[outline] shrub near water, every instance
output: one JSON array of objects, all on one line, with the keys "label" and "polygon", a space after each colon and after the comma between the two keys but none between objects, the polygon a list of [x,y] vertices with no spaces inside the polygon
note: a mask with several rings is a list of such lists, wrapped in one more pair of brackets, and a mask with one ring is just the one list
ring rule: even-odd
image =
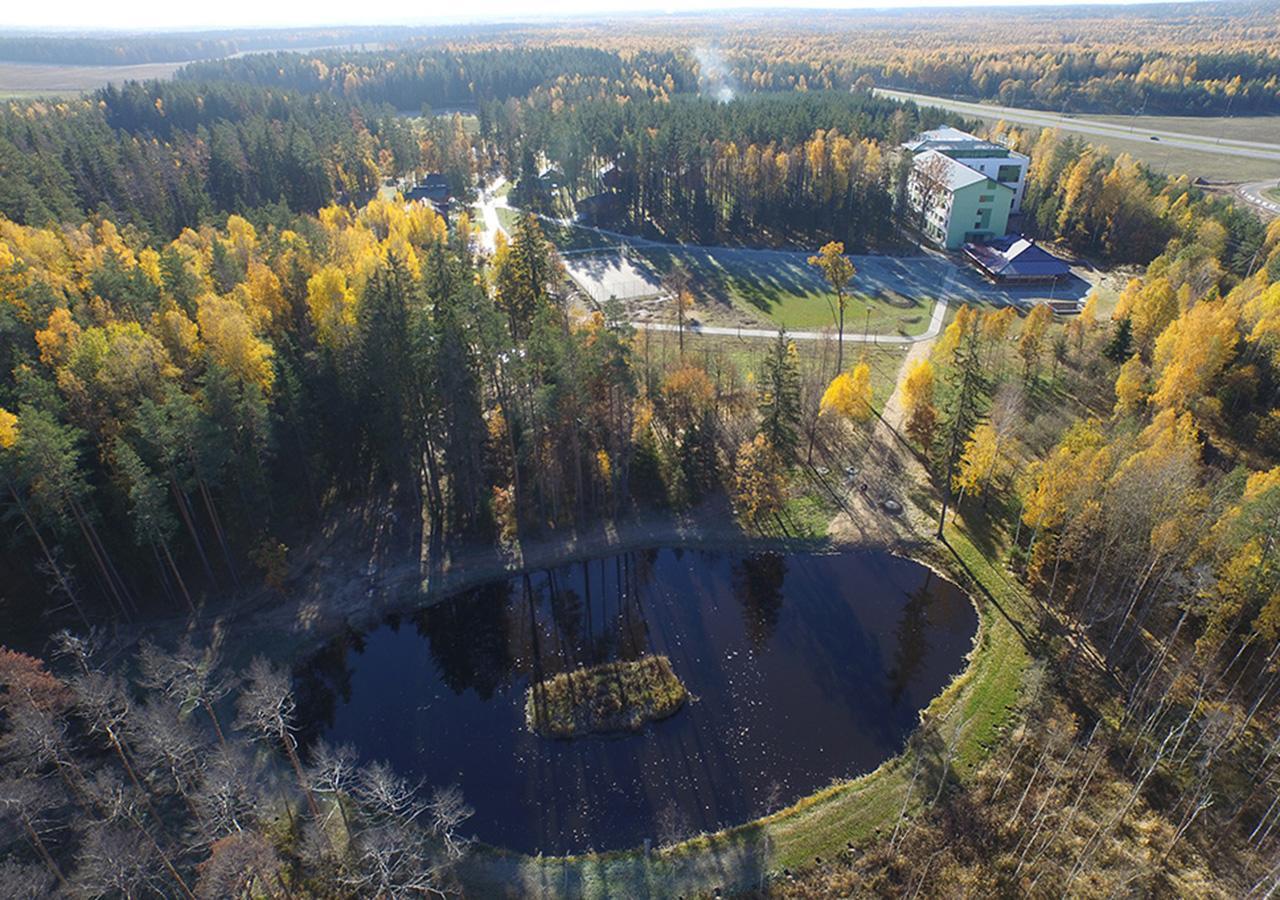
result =
[{"label": "shrub near water", "polygon": [[689,698],[688,691],[673,672],[669,659],[663,655],[648,655],[635,660],[603,663],[556,675],[533,684],[527,689],[525,713],[527,727],[532,732],[548,737],[568,738],[587,734],[638,730],[646,723],[668,717],[678,711]]}]

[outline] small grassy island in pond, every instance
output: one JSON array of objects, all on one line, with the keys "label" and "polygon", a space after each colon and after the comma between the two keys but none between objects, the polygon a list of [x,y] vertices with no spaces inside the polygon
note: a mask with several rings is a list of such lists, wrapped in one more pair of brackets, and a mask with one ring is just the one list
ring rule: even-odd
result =
[{"label": "small grassy island in pond", "polygon": [[567,738],[585,735],[639,729],[647,722],[661,720],[674,714],[688,701],[689,693],[674,673],[668,658],[662,655],[648,655],[635,660],[603,663],[556,675],[531,685],[527,690],[525,712],[526,724],[530,731],[546,737]]}]

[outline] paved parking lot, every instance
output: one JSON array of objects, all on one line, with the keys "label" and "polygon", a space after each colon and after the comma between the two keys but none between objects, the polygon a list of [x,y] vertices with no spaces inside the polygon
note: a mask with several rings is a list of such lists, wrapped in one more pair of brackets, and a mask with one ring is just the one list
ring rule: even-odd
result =
[{"label": "paved parking lot", "polygon": [[[677,246],[638,242],[625,248],[565,254],[564,263],[574,281],[599,304],[611,298],[624,301],[660,295],[662,278],[677,260],[696,273],[709,270],[720,271],[736,285],[750,284],[763,293],[812,293],[827,291],[819,272],[807,263],[808,254],[800,251],[779,251],[681,245]],[[939,299],[978,304],[1026,306],[1042,300],[1083,300],[1091,285],[1079,276],[1064,284],[1005,287],[992,284],[970,268],[937,255],[901,257],[859,255],[851,257],[858,271],[853,290],[875,297],[897,296],[926,301]]]}]

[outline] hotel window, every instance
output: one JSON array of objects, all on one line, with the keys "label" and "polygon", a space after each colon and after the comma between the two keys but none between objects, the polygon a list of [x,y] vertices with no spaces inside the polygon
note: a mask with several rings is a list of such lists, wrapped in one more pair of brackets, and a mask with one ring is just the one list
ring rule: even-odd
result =
[{"label": "hotel window", "polygon": [[994,195],[980,195],[978,199],[978,203],[989,203],[994,201]]}]

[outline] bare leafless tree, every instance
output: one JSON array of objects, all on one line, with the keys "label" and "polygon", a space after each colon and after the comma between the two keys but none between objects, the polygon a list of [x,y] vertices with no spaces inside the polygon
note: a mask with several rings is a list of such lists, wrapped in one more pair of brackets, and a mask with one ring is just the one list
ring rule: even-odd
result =
[{"label": "bare leafless tree", "polygon": [[96,657],[101,648],[103,640],[100,632],[94,628],[82,636],[66,630],[59,631],[53,635],[54,654],[71,660],[80,674],[86,674],[96,667]]},{"label": "bare leafless tree", "polygon": [[43,900],[55,894],[55,886],[59,882],[47,869],[37,864],[25,863],[13,857],[0,858],[0,895],[11,900]]},{"label": "bare leafless tree", "polygon": [[0,816],[14,820],[32,848],[40,858],[50,875],[66,890],[70,887],[61,869],[55,861],[44,839],[45,833],[57,827],[57,823],[48,813],[61,800],[51,786],[37,778],[25,776],[18,778],[10,778],[0,781]]},{"label": "bare leafless tree", "polygon": [[103,822],[91,825],[83,836],[77,859],[74,879],[81,892],[90,897],[117,896],[127,898],[151,895],[164,895],[165,883],[158,854],[150,843],[139,841],[133,829],[122,823]]},{"label": "bare leafless tree", "polygon": [[187,719],[180,718],[172,709],[156,702],[132,707],[126,722],[126,730],[142,764],[160,780],[168,781],[175,792],[186,799],[201,776],[201,758],[205,744],[204,738]]},{"label": "bare leafless tree", "polygon": [[73,747],[66,719],[34,706],[23,705],[11,708],[7,714],[7,731],[0,735],[0,752],[17,771],[33,777],[51,767],[62,780],[70,794],[83,803],[84,774]]},{"label": "bare leafless tree", "polygon": [[469,845],[469,840],[462,838],[457,832],[459,827],[474,814],[474,809],[466,804],[460,787],[455,784],[439,788],[434,791],[428,806],[431,817],[431,831],[441,839],[450,858],[457,859],[464,855]]},{"label": "bare leafless tree", "polygon": [[237,700],[239,715],[237,726],[249,731],[259,739],[283,747],[289,759],[314,819],[318,822],[321,817],[318,804],[310,788],[297,751],[297,741],[293,734],[296,705],[288,674],[261,657],[257,657],[251,663],[246,673],[244,686]]},{"label": "bare leafless tree", "polygon": [[198,866],[198,880],[194,891],[199,900],[223,900],[228,897],[238,900],[264,896],[277,897],[276,886],[282,884],[280,877],[281,862],[269,841],[257,832],[239,832],[220,839],[212,846],[210,856]]},{"label": "bare leafless tree", "polygon": [[445,866],[433,859],[423,831],[411,824],[393,820],[366,828],[359,836],[354,864],[343,876],[343,881],[363,896],[380,897],[401,897],[427,894],[446,895],[443,885]]},{"label": "bare leafless tree", "polygon": [[143,687],[160,693],[174,701],[184,712],[199,707],[209,719],[220,742],[225,744],[226,740],[216,709],[216,704],[234,688],[234,680],[220,671],[220,656],[214,647],[198,648],[188,639],[184,639],[175,651],[169,654],[147,640],[142,643],[139,655],[141,675],[139,682]]},{"label": "bare leafless tree", "polygon": [[321,739],[312,749],[310,763],[306,769],[309,787],[316,792],[330,795],[342,819],[344,828],[350,833],[351,825],[345,805],[344,797],[355,783],[358,771],[358,757],[354,748],[349,745],[334,746]]},{"label": "bare leafless tree", "polygon": [[155,817],[154,808],[146,794],[139,788],[128,786],[107,770],[99,770],[88,783],[89,791],[95,808],[102,816],[100,824],[109,831],[119,824],[131,826],[136,835],[132,839],[133,844],[147,847],[146,858],[150,860],[158,860],[178,888],[180,895],[188,900],[193,900],[193,896],[185,879],[177,868],[172,851],[164,847],[145,821],[142,812],[145,807]]},{"label": "bare leafless tree", "polygon": [[385,762],[376,762],[361,770],[353,791],[364,813],[371,821],[379,823],[394,819],[413,822],[427,809],[427,805],[420,797],[421,783],[412,783],[397,774]]},{"label": "bare leafless tree", "polygon": [[123,678],[117,674],[108,675],[91,669],[71,680],[76,707],[89,729],[105,738],[109,746],[115,753],[124,771],[155,819],[160,820],[152,804],[147,790],[141,782],[127,746],[124,727],[130,712],[132,701]]},{"label": "bare leafless tree", "polygon": [[206,834],[214,839],[252,829],[257,823],[265,800],[266,791],[259,765],[247,748],[233,742],[216,748],[208,757],[203,778],[193,794],[192,801],[205,825]]}]

